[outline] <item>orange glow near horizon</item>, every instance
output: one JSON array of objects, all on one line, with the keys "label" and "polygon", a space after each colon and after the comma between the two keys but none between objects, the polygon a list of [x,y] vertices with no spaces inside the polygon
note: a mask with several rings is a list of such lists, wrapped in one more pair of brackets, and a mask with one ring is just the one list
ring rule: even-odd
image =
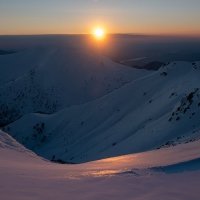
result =
[{"label": "orange glow near horizon", "polygon": [[188,24],[182,25],[176,24],[176,26],[169,24],[158,23],[156,24],[153,23],[145,24],[140,21],[138,23],[137,21],[131,24],[127,23],[120,24],[119,22],[111,20],[110,21],[105,19],[99,21],[97,20],[91,20],[87,18],[87,19],[80,24],[73,23],[71,26],[67,27],[65,21],[60,23],[56,23],[52,26],[53,25],[48,23],[42,24],[33,24],[30,28],[30,23],[19,23],[14,21],[16,25],[9,28],[8,23],[3,24],[0,31],[0,35],[20,35],[55,34],[86,34],[91,35],[95,39],[101,41],[105,40],[110,34],[133,34],[167,36],[200,37],[200,28],[192,24],[189,26]]},{"label": "orange glow near horizon", "polygon": [[[102,27],[106,33],[106,38],[111,34],[126,34],[157,35],[188,36],[200,37],[200,14],[199,10],[200,4],[199,0],[175,0],[162,1],[154,0],[150,1],[128,0],[87,0],[85,1],[81,0],[55,1],[51,0],[35,1],[28,1],[24,0],[12,1],[4,0],[0,5],[0,22],[1,26],[0,31],[0,35],[23,35],[58,34],[88,34],[94,36],[91,28],[98,27]],[[95,38],[98,42],[97,38],[101,38],[103,36],[99,36]]]}]

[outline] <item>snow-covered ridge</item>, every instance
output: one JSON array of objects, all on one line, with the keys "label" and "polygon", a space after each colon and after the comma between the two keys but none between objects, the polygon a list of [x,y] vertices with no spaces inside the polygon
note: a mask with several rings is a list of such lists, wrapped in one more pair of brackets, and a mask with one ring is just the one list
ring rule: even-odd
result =
[{"label": "snow-covered ridge", "polygon": [[144,70],[136,70],[113,62],[107,58],[101,56],[95,52],[86,52],[84,49],[58,45],[53,47],[31,47],[19,50],[17,53],[0,57],[0,66],[1,70],[0,77],[0,127],[14,121],[25,114],[33,112],[48,113],[53,113],[68,106],[80,104],[93,100],[106,94],[136,79],[142,75],[148,73]]},{"label": "snow-covered ridge", "polygon": [[185,62],[175,62],[162,67],[159,71],[141,75],[130,83],[108,94],[93,101],[83,104],[64,109],[59,112],[52,115],[34,114],[30,114],[26,115],[19,120],[11,124],[4,129],[20,142],[38,154],[52,160],[72,163],[88,161],[108,157],[144,151],[157,148],[173,143],[174,144],[181,139],[181,143],[193,141],[199,138],[200,134],[200,127],[199,123],[200,111],[200,62],[191,63]]}]

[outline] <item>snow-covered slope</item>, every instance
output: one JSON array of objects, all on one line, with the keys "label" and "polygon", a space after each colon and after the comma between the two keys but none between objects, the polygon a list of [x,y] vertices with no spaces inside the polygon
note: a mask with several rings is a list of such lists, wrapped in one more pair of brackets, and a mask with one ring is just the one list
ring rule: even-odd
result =
[{"label": "snow-covered slope", "polygon": [[28,47],[25,49],[20,49],[16,53],[0,56],[0,67],[1,71],[0,76],[0,126],[7,124],[17,119],[25,114],[33,112],[52,113],[59,110],[64,107],[83,103],[90,101],[102,96],[148,72],[129,68],[115,63],[108,59],[101,56],[96,52],[92,51],[87,51],[82,48],[71,45],[61,45],[47,46]]},{"label": "snow-covered slope", "polygon": [[59,161],[72,162],[83,162],[96,159],[136,152],[140,152],[169,145],[196,140],[200,137],[200,127],[199,123],[200,113],[200,63],[175,62],[163,67],[158,71],[145,75],[118,89],[102,97],[88,103],[67,108],[53,115],[33,114],[28,114],[4,129],[20,142],[38,154],[46,158]]},{"label": "snow-covered slope", "polygon": [[9,149],[22,152],[27,151],[27,152],[29,151],[25,148],[14,139],[6,133],[2,131],[0,131],[0,148],[3,149]]},{"label": "snow-covered slope", "polygon": [[[159,199],[166,200],[170,199],[183,200],[199,200],[200,196],[199,194],[200,174],[199,162],[200,154],[200,141],[191,143],[144,153],[112,158],[78,165],[60,165],[43,160],[20,145],[13,139],[4,132],[0,132],[0,196],[2,200],[8,200],[12,199],[19,200],[25,199],[34,200],[53,200],[57,199],[62,200],[66,199],[81,200],[113,200],[133,200],[152,200]],[[191,170],[191,164],[193,167]]]}]

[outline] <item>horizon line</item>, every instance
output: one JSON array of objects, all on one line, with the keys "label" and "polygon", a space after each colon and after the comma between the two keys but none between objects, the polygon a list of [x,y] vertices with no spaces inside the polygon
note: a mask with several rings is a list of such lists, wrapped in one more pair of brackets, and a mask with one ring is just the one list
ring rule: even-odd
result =
[{"label": "horizon line", "polygon": [[[200,38],[200,34],[161,34],[163,33],[158,34],[154,34],[138,33],[122,33],[118,32],[120,33],[108,33],[105,35],[122,35],[137,36],[158,37],[185,37]],[[90,33],[41,33],[37,33],[35,34],[0,34],[0,37],[5,36],[65,36],[63,35],[70,36],[84,36],[93,35]]]}]

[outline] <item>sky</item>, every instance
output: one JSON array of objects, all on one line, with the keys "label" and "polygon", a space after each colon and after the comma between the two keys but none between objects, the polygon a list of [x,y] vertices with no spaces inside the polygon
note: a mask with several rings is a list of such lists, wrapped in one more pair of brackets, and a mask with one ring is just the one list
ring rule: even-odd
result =
[{"label": "sky", "polygon": [[147,34],[182,35],[196,35],[200,36],[200,0],[0,0],[0,35],[15,34],[81,34],[90,33],[94,27],[100,26],[106,29],[107,33],[124,33]]}]

